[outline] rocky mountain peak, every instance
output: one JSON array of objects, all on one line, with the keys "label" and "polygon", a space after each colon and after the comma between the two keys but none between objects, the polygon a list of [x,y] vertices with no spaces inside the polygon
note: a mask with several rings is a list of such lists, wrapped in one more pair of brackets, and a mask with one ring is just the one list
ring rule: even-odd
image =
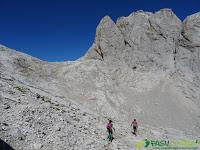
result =
[{"label": "rocky mountain peak", "polygon": [[88,51],[86,55],[88,59],[89,58],[99,59],[103,60],[109,64],[120,61],[130,66],[137,66],[143,70],[148,70],[151,68],[158,68],[169,69],[173,70],[177,67],[179,63],[176,58],[180,58],[182,53],[180,46],[186,47],[190,49],[199,46],[199,23],[198,21],[199,13],[190,16],[182,23],[180,19],[176,16],[172,10],[166,8],[158,11],[154,13],[146,12],[140,10],[132,13],[127,17],[120,17],[115,24],[111,18],[107,16],[102,19],[99,24],[96,30],[96,35],[95,40],[92,46]]}]

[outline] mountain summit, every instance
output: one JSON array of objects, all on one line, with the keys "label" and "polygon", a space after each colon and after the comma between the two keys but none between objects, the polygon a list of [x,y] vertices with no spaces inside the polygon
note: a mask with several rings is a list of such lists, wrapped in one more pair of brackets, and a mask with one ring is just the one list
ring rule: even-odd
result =
[{"label": "mountain summit", "polygon": [[[84,56],[76,61],[55,63],[46,62],[0,45],[0,138],[16,149],[128,149],[133,148],[133,142],[146,137],[159,138],[164,138],[168,137],[173,138],[181,137],[194,138],[200,134],[200,23],[200,12],[187,17],[183,22],[169,9],[162,9],[155,13],[140,11],[134,12],[127,17],[121,17],[115,23],[109,16],[105,16],[100,22],[96,30],[96,35],[93,43],[91,47]],[[114,125],[117,129],[113,145],[107,145],[105,124],[109,118],[112,118]],[[135,137],[130,134],[130,123],[134,117],[139,121],[139,137]]]}]

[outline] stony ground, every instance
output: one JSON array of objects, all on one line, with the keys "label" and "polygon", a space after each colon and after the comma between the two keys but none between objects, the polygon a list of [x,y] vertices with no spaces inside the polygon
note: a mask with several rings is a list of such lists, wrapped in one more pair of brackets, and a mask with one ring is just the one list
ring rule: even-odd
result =
[{"label": "stony ground", "polygon": [[115,138],[111,144],[107,139],[107,135],[105,127],[109,118],[95,114],[89,110],[61,96],[57,96],[40,89],[25,85],[7,74],[0,72],[0,91],[1,93],[0,98],[1,102],[0,109],[1,114],[0,117],[0,138],[10,145],[15,149],[20,150],[58,149],[59,150],[69,149],[73,150],[80,149],[98,149],[103,150],[108,149],[112,150],[119,149],[123,150],[126,149],[135,149],[135,145],[137,141],[143,140],[146,138],[168,139],[172,138],[181,139],[190,139],[194,140],[198,138],[191,135],[186,136],[183,132],[170,129],[156,128],[148,126],[140,126],[138,136],[134,136],[131,132],[131,128],[129,122],[122,122],[119,120],[113,120],[115,129],[114,134]]}]

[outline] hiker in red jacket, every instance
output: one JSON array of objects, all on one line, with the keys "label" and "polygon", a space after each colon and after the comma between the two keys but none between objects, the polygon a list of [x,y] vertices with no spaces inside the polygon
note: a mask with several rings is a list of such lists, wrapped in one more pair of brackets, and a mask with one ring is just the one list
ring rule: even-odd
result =
[{"label": "hiker in red jacket", "polygon": [[134,120],[131,124],[132,127],[133,125],[133,134],[137,135],[138,124],[135,118]]}]

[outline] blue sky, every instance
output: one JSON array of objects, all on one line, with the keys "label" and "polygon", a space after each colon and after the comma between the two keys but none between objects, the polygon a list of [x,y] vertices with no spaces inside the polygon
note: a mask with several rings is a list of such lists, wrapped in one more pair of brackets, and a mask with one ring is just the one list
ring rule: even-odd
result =
[{"label": "blue sky", "polygon": [[155,12],[162,8],[171,8],[182,21],[187,16],[200,11],[200,0],[0,0],[0,44],[6,45],[8,47],[21,51],[38,58],[47,61],[58,61],[75,60],[84,55],[94,40],[96,27],[101,19],[104,15],[108,15],[114,20],[121,16],[127,16],[134,11],[143,9],[142,10]]}]

